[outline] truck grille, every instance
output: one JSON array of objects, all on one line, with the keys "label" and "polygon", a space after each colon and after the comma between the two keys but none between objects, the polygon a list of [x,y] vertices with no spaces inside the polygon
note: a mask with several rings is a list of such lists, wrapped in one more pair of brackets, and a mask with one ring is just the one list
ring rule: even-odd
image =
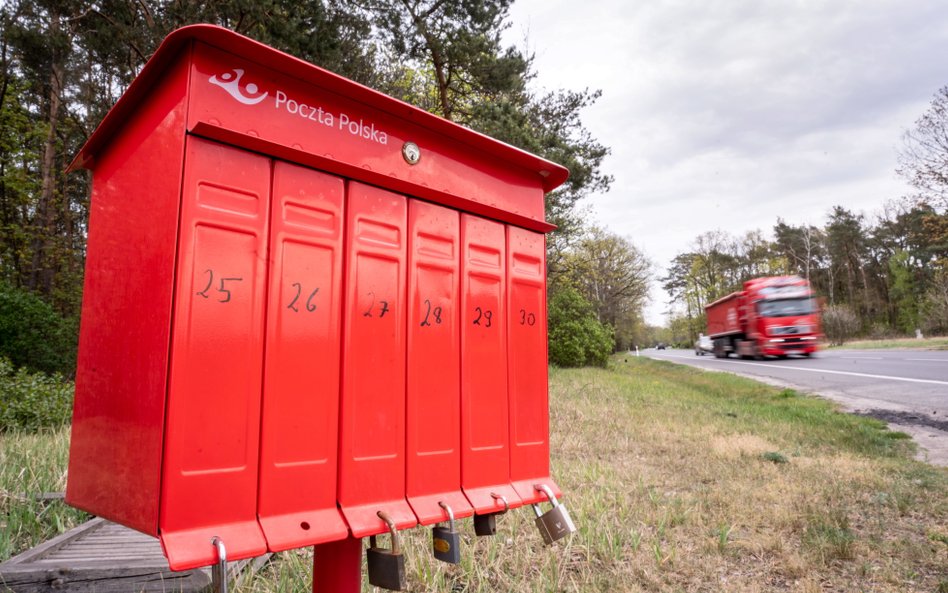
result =
[{"label": "truck grille", "polygon": [[807,334],[811,332],[811,328],[806,325],[800,325],[796,326],[786,326],[778,327],[776,326],[771,328],[771,335],[788,335]]}]

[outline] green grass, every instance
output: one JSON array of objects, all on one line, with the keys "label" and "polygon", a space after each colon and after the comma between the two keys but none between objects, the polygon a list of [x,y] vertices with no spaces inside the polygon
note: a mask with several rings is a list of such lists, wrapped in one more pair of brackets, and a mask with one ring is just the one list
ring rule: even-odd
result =
[{"label": "green grass", "polygon": [[940,350],[948,350],[948,337],[935,337],[922,339],[908,338],[887,339],[873,340],[860,340],[848,342],[839,346],[829,346],[830,348],[849,349],[861,349],[865,350],[880,349],[917,349]]},{"label": "green grass", "polygon": [[42,500],[38,498],[41,494],[62,492],[65,486],[68,451],[69,427],[29,434],[21,433],[0,433],[0,562],[86,520],[85,514],[66,505],[60,500]]},{"label": "green grass", "polygon": [[[448,566],[431,559],[430,528],[408,529],[403,539],[410,590],[449,592],[592,592],[783,591],[814,593],[823,591],[922,592],[943,591],[948,579],[948,471],[912,460],[913,444],[874,419],[842,414],[825,401],[730,375],[712,373],[644,358],[615,358],[609,368],[550,371],[552,471],[579,531],[549,548],[542,543],[530,509],[517,509],[499,519],[496,537],[475,537],[470,519],[457,522],[462,534],[462,565]],[[1,434],[3,492],[33,493],[61,488],[66,434],[60,432],[27,439]],[[62,507],[36,504],[28,496],[4,501],[0,539],[19,549],[79,520],[80,515]],[[276,555],[268,568],[231,589],[243,593],[311,591],[312,551],[305,549]],[[8,458],[15,463],[45,477],[34,482],[6,469]],[[21,527],[10,530],[11,514]],[[43,514],[28,525],[25,516]]]}]

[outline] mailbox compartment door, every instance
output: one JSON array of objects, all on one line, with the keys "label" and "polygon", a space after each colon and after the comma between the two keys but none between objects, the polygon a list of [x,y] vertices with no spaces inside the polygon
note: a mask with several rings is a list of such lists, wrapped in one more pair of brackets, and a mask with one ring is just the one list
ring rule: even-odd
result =
[{"label": "mailbox compartment door", "polygon": [[180,570],[211,564],[217,560],[211,537],[221,537],[232,560],[264,554],[267,545],[256,519],[257,483],[266,281],[267,226],[270,191],[271,163],[264,157],[190,136],[187,142],[180,225],[164,447],[159,536],[172,570]]},{"label": "mailbox compartment door", "polygon": [[504,506],[491,495],[504,496],[512,508],[522,503],[510,483],[509,412],[507,392],[507,380],[506,265],[506,241],[505,230],[502,224],[467,214],[461,214],[461,325],[462,489],[477,513],[500,511]]},{"label": "mailbox compartment door", "polygon": [[270,551],[275,552],[344,538],[349,532],[336,505],[336,488],[341,326],[344,183],[343,179],[279,161],[273,163],[273,193],[270,229],[270,263],[260,461],[258,515]]},{"label": "mailbox compartment door", "polygon": [[438,503],[448,504],[457,518],[471,515],[473,510],[461,490],[460,417],[460,332],[459,325],[460,241],[459,212],[411,198],[408,213],[409,250],[408,255],[408,335],[406,450],[408,500],[420,523],[426,525],[444,520],[445,512]]},{"label": "mailbox compartment door", "polygon": [[507,230],[508,311],[508,388],[511,438],[510,462],[512,484],[525,505],[547,499],[534,486],[545,483],[559,496],[559,490],[550,478],[549,455],[549,427],[545,240],[544,235],[508,225]]},{"label": "mailbox compartment door", "polygon": [[386,525],[376,514],[381,510],[386,511],[400,529],[415,526],[417,521],[405,498],[406,332],[407,227],[407,200],[404,196],[355,182],[348,182],[344,321],[343,386],[340,414],[340,446],[338,502],[354,537],[359,538],[388,531]]}]

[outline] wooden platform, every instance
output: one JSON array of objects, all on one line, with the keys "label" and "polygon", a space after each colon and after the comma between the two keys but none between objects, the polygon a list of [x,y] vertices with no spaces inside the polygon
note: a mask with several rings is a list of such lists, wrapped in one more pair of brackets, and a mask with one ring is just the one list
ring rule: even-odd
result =
[{"label": "wooden platform", "polygon": [[[96,518],[15,557],[0,565],[0,592],[26,593],[67,592],[81,593],[202,592],[210,590],[211,579],[209,568],[178,572],[171,572],[157,539],[100,518]],[[256,570],[265,564],[269,555],[252,560],[229,563],[230,583],[243,572]]]}]

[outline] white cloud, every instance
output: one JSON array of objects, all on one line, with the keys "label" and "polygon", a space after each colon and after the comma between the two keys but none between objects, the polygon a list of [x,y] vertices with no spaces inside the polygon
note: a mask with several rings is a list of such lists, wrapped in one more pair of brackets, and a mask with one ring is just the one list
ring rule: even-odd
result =
[{"label": "white cloud", "polygon": [[[602,99],[585,113],[583,121],[596,138],[613,150],[604,167],[616,180],[610,193],[591,199],[596,217],[614,231],[629,236],[662,268],[701,233],[720,228],[738,235],[755,228],[769,232],[779,216],[790,222],[820,223],[836,203],[857,211],[873,211],[908,190],[894,175],[896,149],[902,133],[924,110],[935,91],[948,83],[948,15],[941,0],[739,0],[626,2],[622,0],[588,0],[581,4],[564,0],[516,0],[507,42],[523,46],[523,36],[537,58],[538,84],[545,88],[603,89]],[[648,316],[658,322],[665,296],[660,290]]]}]

